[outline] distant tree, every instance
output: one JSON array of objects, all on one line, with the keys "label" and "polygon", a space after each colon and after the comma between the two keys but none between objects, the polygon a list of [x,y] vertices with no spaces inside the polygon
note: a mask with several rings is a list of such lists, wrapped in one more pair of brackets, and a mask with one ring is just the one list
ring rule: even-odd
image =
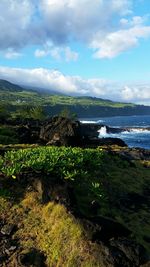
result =
[{"label": "distant tree", "polygon": [[16,116],[17,117],[19,117],[23,119],[30,118],[30,107],[26,105],[25,105],[20,108],[19,109],[18,111],[17,109]]},{"label": "distant tree", "polygon": [[38,107],[32,107],[30,110],[30,114],[31,118],[35,119],[44,120],[46,117],[46,115],[43,108],[40,106],[36,106]]},{"label": "distant tree", "polygon": [[44,120],[46,117],[46,115],[43,108],[40,106],[33,107],[27,106],[25,106],[21,108],[19,114],[18,113],[19,117],[23,118],[27,118],[29,119],[31,118],[36,120],[36,119],[40,120]]},{"label": "distant tree", "polygon": [[8,112],[7,106],[1,105],[0,106],[0,119],[4,119],[10,117],[10,112]]},{"label": "distant tree", "polygon": [[63,108],[59,114],[61,116],[67,118],[73,119],[73,120],[77,119],[77,114],[73,112],[70,111],[68,107],[64,107],[66,108]]}]

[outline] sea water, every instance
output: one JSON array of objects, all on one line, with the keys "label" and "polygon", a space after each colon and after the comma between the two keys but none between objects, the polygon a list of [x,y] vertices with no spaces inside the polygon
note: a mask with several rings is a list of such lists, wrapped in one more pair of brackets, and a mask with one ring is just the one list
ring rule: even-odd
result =
[{"label": "sea water", "polygon": [[148,149],[150,149],[150,129],[146,129],[150,126],[150,115],[147,115],[143,116],[121,116],[111,117],[86,119],[82,118],[79,120],[83,123],[97,123],[102,124],[116,128],[130,128],[130,131],[124,131],[120,133],[110,134],[108,134],[105,126],[100,129],[99,133],[99,137],[115,137],[120,138],[125,141],[128,146],[131,147],[138,147]]}]

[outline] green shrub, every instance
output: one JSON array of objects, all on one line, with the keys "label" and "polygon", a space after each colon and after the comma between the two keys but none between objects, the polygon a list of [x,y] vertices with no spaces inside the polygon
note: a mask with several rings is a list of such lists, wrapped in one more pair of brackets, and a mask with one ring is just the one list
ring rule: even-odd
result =
[{"label": "green shrub", "polygon": [[1,127],[0,128],[0,144],[14,144],[18,143],[18,139],[17,135],[15,131],[15,129],[5,126]]}]

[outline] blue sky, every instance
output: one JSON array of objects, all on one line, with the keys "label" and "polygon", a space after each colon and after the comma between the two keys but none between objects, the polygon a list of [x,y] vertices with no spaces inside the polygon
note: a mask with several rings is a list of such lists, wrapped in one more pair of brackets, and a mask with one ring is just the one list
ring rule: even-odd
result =
[{"label": "blue sky", "polygon": [[88,95],[120,101],[141,103],[150,105],[150,0],[60,0],[0,0],[0,67],[0,78],[21,84],[25,84],[58,91],[72,95]]}]

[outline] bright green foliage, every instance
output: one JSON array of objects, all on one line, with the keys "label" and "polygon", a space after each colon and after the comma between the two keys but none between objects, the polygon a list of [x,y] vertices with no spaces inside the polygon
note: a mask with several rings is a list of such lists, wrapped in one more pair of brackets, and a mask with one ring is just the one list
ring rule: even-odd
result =
[{"label": "bright green foliage", "polygon": [[103,152],[101,152],[91,149],[87,149],[83,150],[79,148],[72,148],[60,147],[62,148],[54,147],[41,147],[39,148],[31,149],[27,149],[16,151],[10,151],[5,154],[3,161],[4,165],[2,168],[2,172],[8,176],[10,176],[13,174],[18,174],[26,168],[30,168],[34,171],[41,171],[46,174],[50,174],[60,176],[60,178],[73,180],[80,175],[84,177],[89,169],[88,163],[90,162],[90,169],[92,170],[98,166],[102,157]]},{"label": "bright green foliage", "polygon": [[98,150],[90,149],[73,148],[59,147],[41,147],[33,149],[23,149],[16,151],[10,151],[6,153],[3,159],[1,159],[1,172],[7,176],[13,177],[13,179],[17,178],[19,174],[26,170],[29,170],[35,172],[40,172],[44,176],[48,176],[49,179],[54,178],[62,180],[66,180],[68,183],[72,183],[77,194],[78,195],[83,195],[80,191],[88,191],[88,198],[89,202],[98,199],[105,199],[105,195],[103,187],[101,181],[101,176],[97,172],[101,164],[103,156],[103,152]]}]

